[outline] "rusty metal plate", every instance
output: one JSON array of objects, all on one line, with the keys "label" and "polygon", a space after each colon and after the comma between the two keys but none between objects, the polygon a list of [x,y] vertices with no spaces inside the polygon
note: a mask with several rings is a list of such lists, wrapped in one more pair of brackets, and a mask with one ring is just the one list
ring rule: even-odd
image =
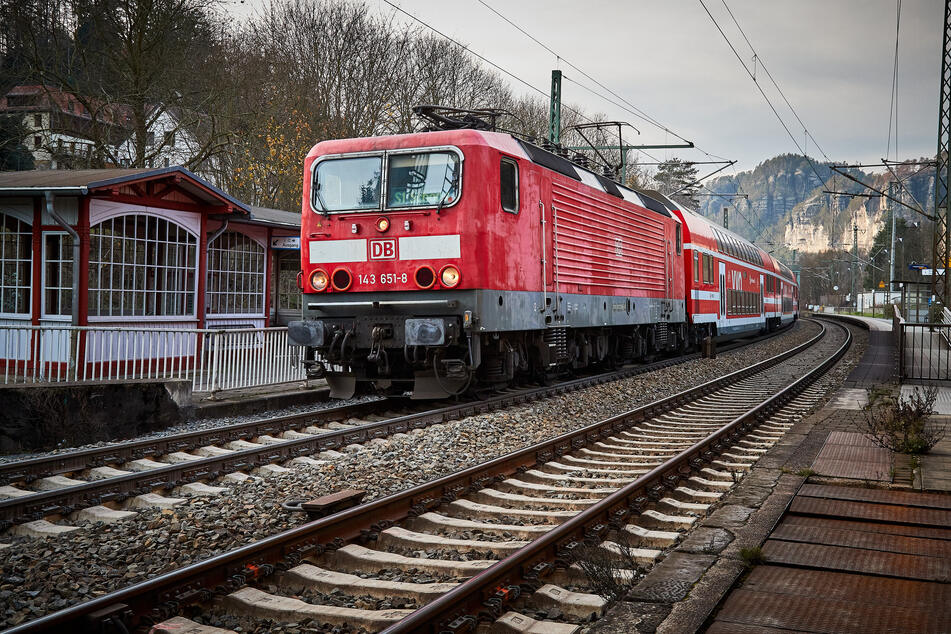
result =
[{"label": "rusty metal plate", "polygon": [[801,487],[798,496],[869,502],[951,510],[951,496],[947,495],[916,492],[836,486],[830,485],[806,484]]},{"label": "rusty metal plate", "polygon": [[[840,572],[810,570],[764,565],[754,568],[742,587],[748,590],[813,597],[827,600],[877,604],[884,606],[897,606],[916,609],[932,610],[937,606],[951,605],[951,584],[858,575]],[[951,610],[944,613],[951,632]]]},{"label": "rusty metal plate", "polygon": [[837,500],[830,500],[797,496],[790,505],[789,512],[802,515],[814,515],[845,519],[857,519],[876,522],[905,524],[923,526],[932,526],[942,528],[951,526],[951,511],[940,509],[923,508]]},{"label": "rusty metal plate", "polygon": [[736,623],[728,623],[719,621],[715,621],[709,628],[704,631],[708,634],[799,634],[799,631],[784,629],[771,628],[758,625],[744,625]]},{"label": "rusty metal plate", "polygon": [[782,520],[784,524],[791,525],[824,526],[845,530],[852,530],[930,539],[951,540],[951,529],[946,529],[930,527],[911,526],[898,524],[889,524],[844,520],[828,518],[787,515]]},{"label": "rusty metal plate", "polygon": [[791,542],[768,539],[763,546],[764,555],[770,563],[787,565],[927,581],[946,581],[951,579],[951,561],[946,559],[845,547]]},{"label": "rusty metal plate", "polygon": [[784,522],[769,535],[771,539],[873,550],[931,557],[951,557],[951,541],[894,535],[871,531],[867,532],[859,529],[840,527],[834,522],[825,522],[821,525],[788,524]]},{"label": "rusty metal plate", "polygon": [[[948,618],[944,610],[922,609],[847,600],[837,600],[816,596],[799,596],[782,592],[760,592],[743,587],[736,590],[730,595],[717,617],[718,630],[709,631],[734,632],[742,631],[737,626],[755,626],[793,631],[854,633],[869,634],[881,632],[899,632],[934,633],[947,631]],[[830,586],[834,580],[830,580],[823,585]]]},{"label": "rusty metal plate", "polygon": [[854,432],[834,431],[829,434],[825,445],[848,445],[860,447],[878,447],[863,434]]},{"label": "rusty metal plate", "polygon": [[890,452],[875,446],[863,434],[848,432],[831,432],[813,463],[812,469],[823,475],[835,477],[884,481],[891,481],[892,456]]}]

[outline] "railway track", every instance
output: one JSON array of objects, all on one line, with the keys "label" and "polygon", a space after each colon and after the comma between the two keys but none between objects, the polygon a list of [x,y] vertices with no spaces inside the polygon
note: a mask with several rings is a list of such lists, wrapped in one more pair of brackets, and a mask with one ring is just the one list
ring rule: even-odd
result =
[{"label": "railway track", "polygon": [[832,324],[814,339],[782,355],[638,409],[391,496],[316,521],[9,630],[13,632],[72,631],[122,632],[157,624],[156,633],[195,626],[184,617],[249,629],[261,620],[292,623],[310,622],[378,631],[471,631],[480,623],[495,623],[499,631],[523,631],[539,613],[546,614],[545,631],[574,632],[578,623],[599,615],[607,604],[590,563],[607,566],[609,580],[633,581],[704,514],[821,394],[809,386],[845,352],[851,340],[847,328]]},{"label": "railway track", "polygon": [[[228,484],[239,483],[252,472],[279,472],[284,464],[305,463],[379,438],[524,403],[656,370],[700,357],[692,354],[565,381],[549,386],[517,388],[476,401],[429,404],[390,398],[148,439],[0,464],[0,531],[12,528],[17,533],[32,535],[54,535],[76,527],[50,523],[49,519],[68,518],[75,521],[118,521],[144,506],[167,508],[182,500],[178,495],[216,495],[223,491],[211,483],[223,477]],[[727,350],[764,340],[771,334],[738,341],[722,348]]]}]

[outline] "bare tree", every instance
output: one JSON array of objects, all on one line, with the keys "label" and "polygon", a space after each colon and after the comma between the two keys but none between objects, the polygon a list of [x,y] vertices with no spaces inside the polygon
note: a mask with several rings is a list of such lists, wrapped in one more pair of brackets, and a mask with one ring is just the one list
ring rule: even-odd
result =
[{"label": "bare tree", "polygon": [[[199,165],[221,147],[216,134],[206,134],[220,127],[209,122],[228,97],[227,91],[209,89],[210,65],[214,63],[219,35],[210,12],[216,0],[69,0],[65,2],[34,0],[6,13],[18,35],[12,53],[22,71],[19,80],[42,84],[51,103],[62,104],[63,100],[78,104],[77,111],[89,121],[83,133],[93,141],[96,150],[90,155],[90,166],[104,162],[119,163],[121,146],[128,150],[132,165],[144,166],[170,149],[185,131],[194,134],[203,125],[205,129],[204,141],[187,148],[186,165]],[[165,122],[162,136],[153,135],[158,121]]]}]

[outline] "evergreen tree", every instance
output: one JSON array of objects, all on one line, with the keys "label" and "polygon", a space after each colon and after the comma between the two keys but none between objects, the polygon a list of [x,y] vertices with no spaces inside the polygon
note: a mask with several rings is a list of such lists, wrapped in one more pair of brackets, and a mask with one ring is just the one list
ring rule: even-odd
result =
[{"label": "evergreen tree", "polygon": [[699,209],[699,202],[697,196],[700,184],[696,182],[698,170],[693,164],[678,158],[673,158],[660,164],[654,176],[654,180],[658,183],[660,191],[678,203],[693,209]]},{"label": "evergreen tree", "polygon": [[19,116],[0,116],[0,171],[25,170],[30,170],[34,168],[33,156],[27,147],[23,144],[23,140],[29,135],[29,130],[24,126]]}]

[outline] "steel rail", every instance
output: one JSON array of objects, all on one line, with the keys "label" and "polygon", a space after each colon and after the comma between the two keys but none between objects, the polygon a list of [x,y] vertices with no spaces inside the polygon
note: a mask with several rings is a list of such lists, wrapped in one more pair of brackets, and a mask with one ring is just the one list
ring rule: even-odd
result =
[{"label": "steel rail", "polygon": [[[226,455],[207,457],[19,497],[0,500],[0,529],[55,515],[68,515],[76,510],[109,502],[120,503],[131,497],[159,490],[168,491],[183,484],[220,477],[225,474],[341,448],[445,422],[537,400],[683,363],[699,357],[697,352],[688,355],[562,382],[554,385],[521,390],[357,426],[249,449],[236,450]],[[343,412],[350,414],[394,406],[391,400],[385,399],[348,406],[204,430],[10,463],[0,466],[5,482],[33,481],[51,464],[53,473],[71,473],[93,467],[113,464],[247,438],[266,433],[278,433],[299,425],[302,419],[317,422],[338,418]],[[774,334],[755,338],[736,347],[768,338]]]},{"label": "steel rail", "polygon": [[22,482],[31,482],[38,478],[67,473],[72,473],[92,467],[118,464],[142,458],[156,456],[265,435],[272,435],[304,426],[336,420],[344,416],[358,416],[370,414],[382,405],[399,406],[391,398],[378,401],[370,401],[284,416],[258,419],[246,422],[174,434],[162,437],[124,442],[106,446],[46,455],[24,460],[0,464],[0,485]]},{"label": "steel rail", "polygon": [[571,561],[573,548],[596,539],[610,527],[621,528],[626,518],[640,509],[651,499],[657,499],[666,489],[672,489],[694,469],[760,423],[769,415],[799,394],[845,354],[852,342],[851,330],[836,324],[847,333],[845,342],[830,356],[812,370],[766,400],[737,417],[725,426],[586,509],[509,556],[474,576],[385,630],[383,634],[402,634],[410,632],[446,632],[469,631],[476,623],[478,614],[497,617],[503,614],[506,602],[503,597],[517,598],[519,593],[495,593],[510,586],[537,586],[540,577],[553,570],[555,560]]},{"label": "steel rail", "polygon": [[123,628],[114,628],[117,632],[155,623],[178,614],[183,604],[198,603],[240,588],[251,580],[265,577],[277,570],[288,570],[305,558],[338,548],[353,540],[370,540],[397,521],[426,512],[469,491],[478,490],[536,463],[550,460],[588,443],[597,441],[658,414],[742,380],[798,354],[822,339],[827,329],[820,324],[820,332],[809,340],[787,351],[748,367],[610,418],[443,477],[300,526],[80,604],[75,605],[6,630],[6,634],[71,631],[76,632],[108,632],[102,627],[109,619],[121,619]]},{"label": "steel rail", "polygon": [[[272,435],[299,428],[308,424],[318,424],[346,416],[366,416],[381,408],[401,405],[400,399],[392,397],[378,400],[290,415],[255,420],[143,440],[133,440],[101,447],[52,454],[0,464],[0,486],[21,482],[30,483],[39,478],[81,471],[89,468],[119,464],[138,459],[192,450],[202,447],[251,438],[266,434]],[[526,401],[560,393],[563,387],[569,390],[627,377],[699,358],[700,354],[692,353],[676,358],[562,382],[555,386],[524,389],[516,393],[527,395]],[[484,399],[479,402],[492,403],[498,402],[505,406],[518,403],[517,394],[509,393]],[[724,350],[752,344],[779,334],[779,332],[725,345]]]}]

